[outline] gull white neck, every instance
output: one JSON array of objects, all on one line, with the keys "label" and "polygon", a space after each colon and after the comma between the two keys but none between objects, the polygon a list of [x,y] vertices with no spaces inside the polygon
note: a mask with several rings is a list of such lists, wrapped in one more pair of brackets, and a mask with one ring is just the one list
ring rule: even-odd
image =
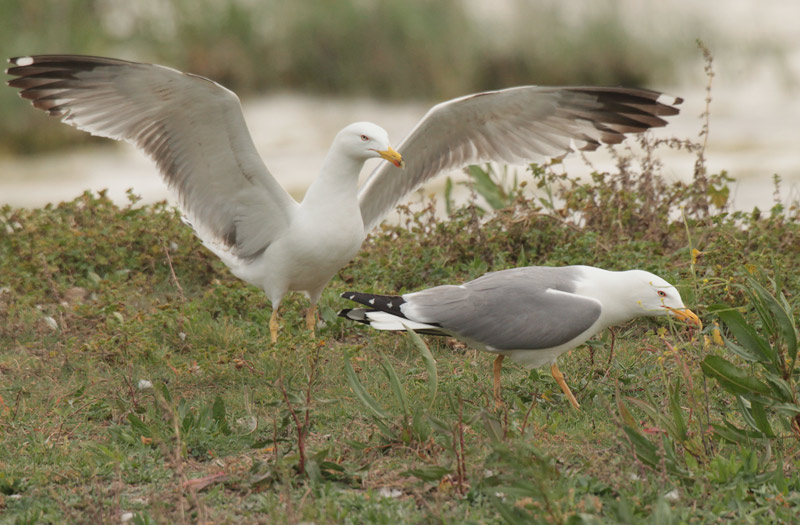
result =
[{"label": "gull white neck", "polygon": [[584,278],[576,291],[598,299],[602,304],[601,322],[605,327],[626,322],[643,315],[643,310],[637,307],[634,291],[625,272],[609,271],[592,267],[584,267]]},{"label": "gull white neck", "polygon": [[333,207],[346,208],[358,207],[358,177],[365,161],[346,154],[334,146],[325,157],[318,177],[309,188],[301,204],[304,207],[317,207],[329,209]]}]

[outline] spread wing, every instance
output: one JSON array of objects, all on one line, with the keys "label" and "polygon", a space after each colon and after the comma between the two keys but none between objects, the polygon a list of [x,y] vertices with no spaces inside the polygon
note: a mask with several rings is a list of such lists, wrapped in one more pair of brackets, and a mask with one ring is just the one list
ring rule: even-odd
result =
[{"label": "spread wing", "polygon": [[12,65],[6,72],[16,77],[7,84],[21,89],[20,96],[32,100],[33,105],[68,124],[93,134],[131,143],[146,152],[157,164],[163,178],[177,194],[182,208],[202,239],[223,246],[238,257],[249,258],[259,254],[286,229],[297,204],[270,174],[256,150],[244,120],[238,97],[231,91],[207,79],[161,66],[106,58],[71,55],[44,55],[9,59]]},{"label": "spread wing", "polygon": [[646,90],[620,88],[524,86],[466,96],[436,105],[423,118],[397,148],[406,163],[405,170],[401,171],[386,162],[374,170],[360,191],[359,198],[366,231],[372,230],[405,195],[442,171],[458,169],[467,165],[493,161],[514,164],[523,164],[561,156],[572,150],[592,151],[602,143],[613,144],[621,142],[627,133],[637,133],[667,124],[663,117],[675,115],[682,100]]}]

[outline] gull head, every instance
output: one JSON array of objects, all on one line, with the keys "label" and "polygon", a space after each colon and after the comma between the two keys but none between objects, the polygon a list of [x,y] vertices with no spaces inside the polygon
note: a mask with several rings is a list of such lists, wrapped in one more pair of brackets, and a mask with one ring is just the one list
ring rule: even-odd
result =
[{"label": "gull head", "polygon": [[350,125],[341,130],[337,136],[336,141],[343,148],[346,153],[355,158],[365,160],[372,158],[383,158],[398,167],[404,167],[402,156],[390,146],[387,132],[379,126],[368,122],[359,122]]},{"label": "gull head", "polygon": [[623,272],[629,276],[630,292],[639,311],[637,316],[654,316],[669,315],[680,321],[692,324],[702,329],[702,324],[697,315],[685,306],[677,289],[671,284],[660,277],[649,272],[638,270]]}]

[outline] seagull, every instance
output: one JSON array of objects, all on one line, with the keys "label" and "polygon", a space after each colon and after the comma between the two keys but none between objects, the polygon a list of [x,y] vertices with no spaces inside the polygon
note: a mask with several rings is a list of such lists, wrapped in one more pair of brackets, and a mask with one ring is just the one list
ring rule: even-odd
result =
[{"label": "seagull", "polygon": [[506,356],[528,368],[534,368],[549,364],[552,375],[574,408],[579,411],[579,406],[556,363],[557,356],[577,347],[605,328],[645,316],[669,316],[702,328],[699,318],[685,306],[676,288],[660,277],[642,270],[611,271],[589,266],[568,266],[560,267],[530,266],[487,273],[476,279],[460,285],[443,285],[399,296],[354,292],[345,292],[340,296],[369,307],[341,310],[338,315],[353,321],[367,324],[378,330],[414,330],[424,334],[453,336],[475,348],[497,354],[493,367],[495,400],[500,404],[500,376],[502,361]]},{"label": "seagull", "polygon": [[[329,280],[355,256],[366,236],[405,195],[439,173],[485,162],[528,163],[565,155],[572,150],[593,151],[603,144],[617,144],[628,134],[666,125],[664,118],[677,114],[681,99],[646,90],[621,88],[524,86],[470,95],[434,105],[396,149],[391,148],[386,131],[374,123],[360,122],[346,126],[335,136],[317,177],[299,204],[276,181],[258,154],[244,119],[239,99],[232,91],[206,78],[162,66],[109,58],[75,55],[40,55],[11,58],[7,74],[17,77],[7,82],[34,106],[72,126],[96,135],[132,143],[154,160],[163,179],[176,196],[180,208],[204,245],[221,259],[237,277],[264,290],[273,307],[269,324],[272,343],[276,342],[279,328],[277,315],[282,298],[290,291],[304,292],[310,301],[305,320],[312,337],[316,321],[316,304]],[[357,180],[366,159],[385,159],[359,189]]]}]

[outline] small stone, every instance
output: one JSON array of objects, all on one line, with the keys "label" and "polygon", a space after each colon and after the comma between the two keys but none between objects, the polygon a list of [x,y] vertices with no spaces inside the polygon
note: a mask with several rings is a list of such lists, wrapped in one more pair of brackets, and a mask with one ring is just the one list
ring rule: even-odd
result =
[{"label": "small stone", "polygon": [[402,491],[396,489],[392,489],[385,487],[381,487],[378,492],[379,495],[384,498],[397,498],[402,495]]},{"label": "small stone", "polygon": [[89,296],[89,292],[87,289],[80,287],[72,287],[64,292],[63,296],[66,303],[78,303],[82,302]]}]

